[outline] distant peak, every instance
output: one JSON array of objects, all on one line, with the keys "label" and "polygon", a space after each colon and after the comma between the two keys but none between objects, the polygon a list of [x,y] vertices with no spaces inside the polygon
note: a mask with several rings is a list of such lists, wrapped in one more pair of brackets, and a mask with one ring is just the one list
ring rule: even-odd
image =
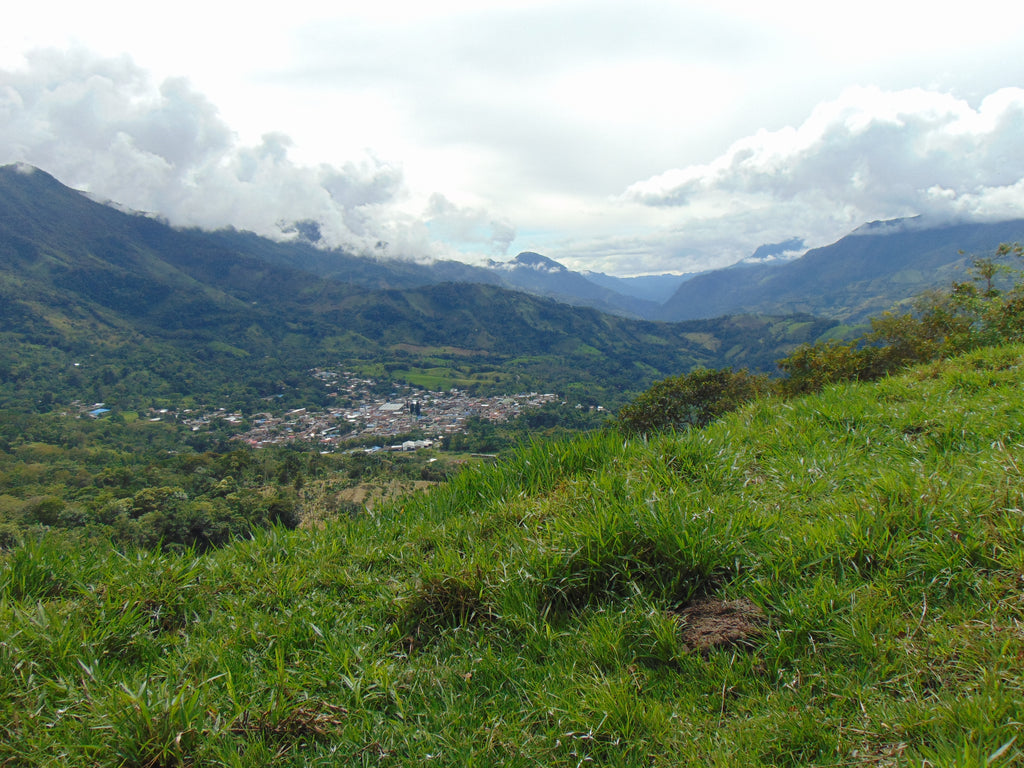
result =
[{"label": "distant peak", "polygon": [[16,189],[26,192],[38,193],[47,192],[57,192],[67,195],[81,195],[80,191],[68,187],[47,172],[24,162],[20,162],[0,166],[0,181],[7,189]]},{"label": "distant peak", "polygon": [[11,179],[16,176],[33,177],[38,181],[57,181],[52,176],[32,165],[22,162],[14,163],[0,166],[0,174]]},{"label": "distant peak", "polygon": [[788,261],[800,256],[805,249],[805,245],[803,239],[799,237],[794,237],[785,241],[772,244],[765,244],[758,247],[751,256],[743,260],[743,264],[757,264],[776,261]]},{"label": "distant peak", "polygon": [[563,272],[568,271],[564,266],[549,258],[535,252],[526,251],[520,253],[509,262],[510,267],[526,267],[549,272]]}]

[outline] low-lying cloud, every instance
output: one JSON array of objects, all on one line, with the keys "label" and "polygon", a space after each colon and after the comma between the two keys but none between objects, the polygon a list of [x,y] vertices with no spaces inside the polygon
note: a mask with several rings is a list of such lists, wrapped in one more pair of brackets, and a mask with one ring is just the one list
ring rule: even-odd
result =
[{"label": "low-lying cloud", "polygon": [[[284,133],[267,133],[258,141],[244,144],[213,103],[186,80],[173,78],[157,83],[128,57],[103,58],[83,50],[36,50],[19,69],[0,70],[0,163],[24,162],[42,168],[70,186],[135,209],[158,214],[176,225],[216,228],[231,226],[278,238],[304,238],[357,253],[424,260],[445,257],[479,260],[517,250],[538,250],[571,267],[622,275],[715,268],[749,257],[760,245],[801,238],[809,248],[831,242],[869,221],[919,215],[925,221],[1024,217],[1024,88],[1004,88],[973,104],[940,91],[852,88],[813,109],[803,122],[741,138],[711,162],[680,166],[621,189],[605,189],[591,177],[582,182],[575,165],[553,164],[544,136],[524,143],[514,154],[502,149],[501,132],[487,122],[487,151],[474,154],[481,169],[463,173],[474,184],[497,165],[546,164],[553,175],[571,177],[577,182],[549,186],[488,176],[494,194],[471,190],[411,189],[399,159],[384,159],[369,150],[340,164],[301,165],[291,158],[292,139]],[[522,221],[511,222],[507,212],[454,201],[498,199],[507,192]],[[578,135],[579,152],[595,163],[590,137]]]},{"label": "low-lying cloud", "polygon": [[[182,79],[169,79],[157,85],[129,57],[99,58],[87,52],[45,50],[28,54],[26,68],[0,72],[0,163],[24,162],[44,169],[68,185],[137,210],[157,213],[176,225],[216,228],[232,226],[272,237],[296,236],[295,222],[316,222],[320,244],[360,253],[422,259],[446,255],[459,244],[459,228],[448,227],[446,234],[457,243],[452,247],[433,239],[422,217],[407,212],[408,195],[401,167],[368,153],[342,165],[301,166],[289,159],[290,137],[279,133],[266,134],[257,145],[242,145],[211,102]],[[469,233],[469,242],[489,253],[502,253],[515,234],[497,218],[483,244],[478,232]],[[480,210],[465,212],[450,204],[444,220],[485,216]]]},{"label": "low-lying cloud", "polygon": [[425,214],[428,226],[432,231],[446,240],[468,244],[485,249],[496,256],[504,254],[516,236],[515,227],[506,220],[495,218],[485,210],[480,208],[458,206],[439,193],[435,193],[430,199]]}]

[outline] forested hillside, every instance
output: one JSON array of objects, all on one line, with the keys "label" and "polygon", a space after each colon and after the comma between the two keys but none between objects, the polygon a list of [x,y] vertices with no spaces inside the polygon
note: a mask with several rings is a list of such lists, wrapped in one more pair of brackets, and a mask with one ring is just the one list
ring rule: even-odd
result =
[{"label": "forested hillside", "polygon": [[401,289],[371,289],[360,279],[345,281],[298,268],[296,260],[330,257],[308,246],[273,243],[250,236],[174,229],[149,217],[128,214],[94,202],[39,171],[25,173],[6,168],[0,176],[0,407],[35,410],[82,401],[116,401],[122,409],[197,403],[258,411],[264,398],[277,397],[282,408],[322,404],[322,387],[307,375],[312,367],[343,362],[355,369],[396,362],[413,376],[442,367],[472,369],[473,386],[483,391],[531,390],[570,392],[576,398],[615,406],[661,377],[697,366],[741,365],[766,370],[800,343],[816,340],[835,323],[808,317],[741,318],[680,324],[641,322],[486,285],[449,283]]}]

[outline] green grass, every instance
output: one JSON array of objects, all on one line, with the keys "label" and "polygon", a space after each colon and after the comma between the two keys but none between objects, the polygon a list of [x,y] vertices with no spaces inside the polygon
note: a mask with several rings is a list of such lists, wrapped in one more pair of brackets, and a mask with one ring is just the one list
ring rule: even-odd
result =
[{"label": "green grass", "polygon": [[460,368],[442,367],[432,367],[426,368],[410,367],[391,371],[390,375],[393,379],[398,380],[433,391],[441,391],[453,388],[466,388],[482,384],[494,384],[496,380],[503,375],[499,372],[474,373]]},{"label": "green grass", "polygon": [[[206,554],[121,553],[43,538],[12,550],[0,560],[0,765],[105,765],[770,766],[1015,765],[1024,761],[1019,735],[1024,719],[1024,545],[1024,347],[1003,347],[929,365],[872,385],[840,385],[806,399],[757,401],[704,430],[640,440],[604,432],[561,443],[527,445],[502,464],[473,466],[442,487],[316,532],[273,530]],[[728,645],[700,648],[689,640],[702,601],[743,601],[761,613],[758,629]]]}]

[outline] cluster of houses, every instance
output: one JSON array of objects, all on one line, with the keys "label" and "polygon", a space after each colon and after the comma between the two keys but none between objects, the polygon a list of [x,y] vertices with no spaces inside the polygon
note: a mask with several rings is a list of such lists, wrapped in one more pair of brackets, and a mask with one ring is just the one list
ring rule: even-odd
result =
[{"label": "cluster of houses", "polygon": [[101,402],[94,403],[90,405],[78,400],[71,401],[70,407],[76,411],[79,417],[86,416],[96,419],[112,411],[105,402]]},{"label": "cluster of houses", "polygon": [[[301,408],[281,414],[258,413],[246,420],[240,413],[217,412],[185,415],[184,421],[195,430],[203,429],[214,420],[236,423],[247,421],[249,429],[234,436],[256,447],[300,441],[317,444],[326,450],[348,441],[373,439],[385,450],[411,451],[431,447],[444,436],[461,432],[470,418],[478,418],[498,422],[512,419],[527,410],[558,401],[556,394],[527,393],[493,397],[477,396],[455,389],[444,392],[428,392],[407,387],[389,388],[387,395],[378,394],[382,389],[375,380],[359,377],[351,373],[316,369],[310,373],[324,382],[340,405],[320,410]],[[423,439],[398,442],[395,437],[412,433],[423,434]]]}]

